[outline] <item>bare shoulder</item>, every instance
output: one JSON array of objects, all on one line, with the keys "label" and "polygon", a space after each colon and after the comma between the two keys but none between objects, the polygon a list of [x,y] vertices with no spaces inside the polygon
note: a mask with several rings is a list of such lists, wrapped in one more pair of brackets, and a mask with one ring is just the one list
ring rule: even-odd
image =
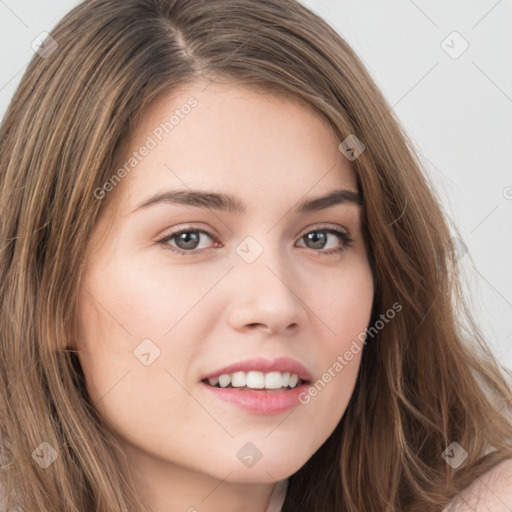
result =
[{"label": "bare shoulder", "polygon": [[462,492],[458,496],[443,512],[512,512],[512,459],[507,459],[485,474],[476,480],[467,488]]}]

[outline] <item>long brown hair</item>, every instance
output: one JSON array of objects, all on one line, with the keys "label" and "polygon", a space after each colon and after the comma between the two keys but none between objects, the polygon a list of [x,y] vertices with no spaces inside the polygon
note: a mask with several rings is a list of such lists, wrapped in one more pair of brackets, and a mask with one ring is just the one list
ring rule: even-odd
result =
[{"label": "long brown hair", "polygon": [[[303,100],[330,123],[340,142],[352,134],[364,143],[365,151],[351,163],[362,193],[364,234],[375,279],[372,325],[396,302],[403,310],[366,342],[356,387],[344,417],[327,441],[290,480],[284,512],[439,511],[462,489],[480,475],[511,455],[510,386],[466,307],[459,283],[457,259],[448,223],[411,144],[366,69],[345,41],[327,23],[294,0],[88,0],[77,6],[50,33],[55,42],[31,60],[0,127],[0,453],[3,463],[0,474],[9,502],[19,502],[26,511],[110,512],[147,510],[119,473],[115,440],[90,402],[76,353],[65,349],[77,340],[76,307],[87,241],[104,204],[93,192],[109,180],[145,107],[164,93],[198,79],[222,79]],[[455,471],[441,455],[455,441],[469,454],[464,464]],[[33,453],[45,441],[59,456],[46,470],[35,463]]]}]

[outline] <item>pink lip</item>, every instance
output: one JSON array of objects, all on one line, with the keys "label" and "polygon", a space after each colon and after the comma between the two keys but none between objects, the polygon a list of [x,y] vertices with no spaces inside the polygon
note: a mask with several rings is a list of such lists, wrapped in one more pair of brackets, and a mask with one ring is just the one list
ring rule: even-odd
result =
[{"label": "pink lip", "polygon": [[281,357],[271,360],[259,357],[232,364],[215,371],[205,376],[202,380],[217,377],[223,374],[230,374],[239,371],[259,371],[265,373],[273,371],[278,371],[282,373],[287,372],[297,374],[302,381],[311,381],[311,376],[305,366],[298,362],[287,357]]},{"label": "pink lip", "polygon": [[294,389],[282,390],[246,390],[234,388],[218,388],[202,383],[205,389],[214,396],[219,399],[237,406],[250,412],[263,415],[269,415],[282,413],[300,404],[299,396],[305,392],[310,385],[305,383]]}]

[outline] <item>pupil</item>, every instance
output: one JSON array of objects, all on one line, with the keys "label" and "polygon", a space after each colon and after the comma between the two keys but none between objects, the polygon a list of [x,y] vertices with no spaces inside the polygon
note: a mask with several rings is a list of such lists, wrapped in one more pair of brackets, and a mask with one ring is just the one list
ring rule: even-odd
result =
[{"label": "pupil", "polygon": [[190,232],[180,233],[176,242],[178,246],[182,249],[193,249],[197,246],[199,239],[198,233]]},{"label": "pupil", "polygon": [[321,233],[319,237],[318,233],[320,232],[313,232],[306,235],[308,241],[312,242],[314,247],[312,248],[323,248],[326,242],[326,235],[325,233]]}]

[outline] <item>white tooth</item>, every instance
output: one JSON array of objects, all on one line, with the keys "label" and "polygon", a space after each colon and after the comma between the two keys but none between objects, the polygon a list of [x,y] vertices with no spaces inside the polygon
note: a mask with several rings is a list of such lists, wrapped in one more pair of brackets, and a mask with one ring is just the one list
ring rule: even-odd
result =
[{"label": "white tooth", "polygon": [[265,374],[265,388],[270,389],[278,389],[282,387],[282,377],[280,372],[276,371]]},{"label": "white tooth", "polygon": [[233,387],[245,387],[246,385],[246,373],[242,371],[238,371],[240,372],[234,372],[231,376],[231,383]]},{"label": "white tooth", "polygon": [[282,386],[286,387],[289,386],[290,373],[288,372],[282,374]]},{"label": "white tooth", "polygon": [[298,384],[299,378],[296,374],[291,374],[290,376],[289,383],[290,384],[288,384],[290,388],[293,388]]},{"label": "white tooth", "polygon": [[227,387],[231,382],[231,376],[228,374],[223,374],[218,377],[218,378],[220,386],[223,388]]},{"label": "white tooth", "polygon": [[265,385],[265,378],[263,373],[258,371],[251,371],[247,373],[246,382],[246,386],[253,389],[263,389]]},{"label": "white tooth", "polygon": [[212,386],[216,386],[218,384],[219,380],[218,376],[213,378],[209,378],[208,381],[208,383]]}]

